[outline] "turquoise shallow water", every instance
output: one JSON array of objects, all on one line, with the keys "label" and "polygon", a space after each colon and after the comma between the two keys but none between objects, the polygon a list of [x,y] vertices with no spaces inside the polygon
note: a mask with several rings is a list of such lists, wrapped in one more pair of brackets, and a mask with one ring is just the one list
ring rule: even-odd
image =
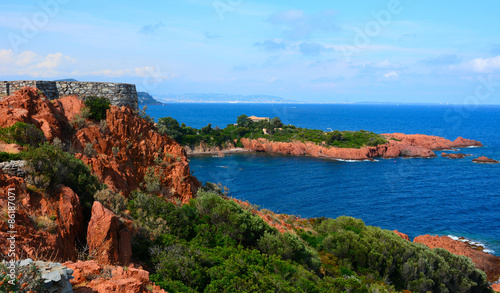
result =
[{"label": "turquoise shallow water", "polygon": [[[413,237],[424,234],[454,235],[463,236],[482,243],[496,255],[500,255],[500,165],[476,164],[471,162],[471,158],[452,160],[440,157],[432,159],[403,159],[387,160],[381,159],[376,162],[344,162],[306,157],[279,156],[264,154],[246,154],[216,158],[209,156],[190,158],[190,164],[195,176],[201,181],[220,182],[229,188],[231,195],[277,212],[299,215],[303,217],[334,217],[345,215],[361,218],[367,224],[393,230],[397,229]],[[476,156],[483,155],[500,160],[500,106],[484,106],[473,109],[455,106],[361,105],[247,104],[172,104],[161,106],[149,106],[148,114],[156,118],[171,116],[188,125],[199,128],[209,123],[222,127],[235,122],[237,116],[242,114],[271,117],[279,116],[284,123],[316,129],[367,130],[379,133],[396,132],[436,135],[453,140],[458,136],[481,141],[486,146],[459,150]]]}]

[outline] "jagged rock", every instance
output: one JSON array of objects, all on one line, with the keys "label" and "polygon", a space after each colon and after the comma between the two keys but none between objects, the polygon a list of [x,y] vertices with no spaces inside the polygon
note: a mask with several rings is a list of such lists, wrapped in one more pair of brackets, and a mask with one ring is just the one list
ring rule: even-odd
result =
[{"label": "jagged rock", "polygon": [[408,240],[406,241],[410,241],[409,238],[409,236],[408,235],[398,231],[399,230],[396,230],[392,231],[403,239]]},{"label": "jagged rock", "polygon": [[[42,257],[75,260],[77,256],[77,250],[74,244],[82,231],[83,218],[79,198],[70,188],[60,185],[50,197],[40,193],[29,193],[23,178],[9,175],[0,170],[0,202],[1,206],[7,206],[9,187],[21,207],[16,212],[16,224],[11,228],[6,220],[0,220],[0,252],[7,256],[9,244],[7,239],[10,235],[9,231],[13,230],[17,232],[16,248],[18,249],[18,254],[30,257]],[[38,223],[44,223],[45,227],[37,227]]]},{"label": "jagged rock", "polygon": [[87,232],[87,241],[91,255],[95,255],[97,262],[104,264],[115,264],[117,263],[127,265],[130,260],[131,252],[131,236],[129,231],[121,224],[119,219],[113,212],[106,208],[100,203],[100,202],[95,201],[92,208],[92,213]]},{"label": "jagged rock", "polygon": [[94,261],[79,261],[75,263],[71,262],[67,262],[63,264],[74,271],[73,276],[76,277],[70,281],[75,288],[75,293],[94,292],[100,293],[115,292],[154,293],[167,293],[157,286],[153,285],[149,280],[149,273],[140,267],[136,268],[134,264],[130,264],[128,267],[101,265]]}]

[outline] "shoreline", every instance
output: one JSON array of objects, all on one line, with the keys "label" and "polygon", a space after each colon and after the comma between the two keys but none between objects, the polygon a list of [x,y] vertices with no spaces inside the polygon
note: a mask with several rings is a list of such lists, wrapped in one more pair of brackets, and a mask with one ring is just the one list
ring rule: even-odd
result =
[{"label": "shoreline", "polygon": [[218,150],[197,151],[189,151],[189,153],[186,149],[186,154],[188,157],[193,156],[205,156],[212,155],[221,156],[221,157],[227,154],[251,153],[255,153],[256,151],[244,148],[238,148],[233,148]]}]

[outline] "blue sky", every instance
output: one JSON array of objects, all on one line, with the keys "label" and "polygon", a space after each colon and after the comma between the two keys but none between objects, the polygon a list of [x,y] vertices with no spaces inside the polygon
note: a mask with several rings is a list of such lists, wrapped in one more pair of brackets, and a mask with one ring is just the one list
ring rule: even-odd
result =
[{"label": "blue sky", "polygon": [[135,83],[138,89],[155,94],[182,93],[266,94],[307,102],[405,102],[471,104],[500,104],[500,40],[498,16],[500,12],[500,1],[476,1],[464,4],[456,1],[413,1],[409,0],[359,1],[313,1],[210,0],[160,1],[115,0],[99,1],[56,0],[22,1],[3,0],[0,6],[0,80],[36,79],[47,80],[70,78],[85,81],[109,81]]}]

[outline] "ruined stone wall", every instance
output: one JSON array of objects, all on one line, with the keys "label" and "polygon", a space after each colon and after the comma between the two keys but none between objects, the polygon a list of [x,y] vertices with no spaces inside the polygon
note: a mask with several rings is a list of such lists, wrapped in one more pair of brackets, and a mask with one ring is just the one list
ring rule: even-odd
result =
[{"label": "ruined stone wall", "polygon": [[0,97],[7,96],[20,89],[25,86],[35,87],[41,91],[50,99],[54,99],[61,98],[65,96],[74,95],[78,96],[83,99],[88,96],[92,96],[93,95],[106,98],[110,101],[112,105],[121,106],[128,106],[134,109],[138,109],[138,99],[135,85],[131,84],[117,83],[95,82],[61,81],[0,81]]}]

